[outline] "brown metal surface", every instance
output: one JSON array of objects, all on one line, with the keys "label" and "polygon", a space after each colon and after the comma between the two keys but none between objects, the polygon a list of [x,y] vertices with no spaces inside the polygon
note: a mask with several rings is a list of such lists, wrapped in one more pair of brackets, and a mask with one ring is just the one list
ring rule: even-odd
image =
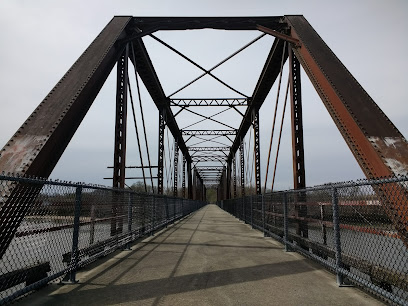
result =
[{"label": "brown metal surface", "polygon": [[[302,189],[306,187],[306,182],[303,137],[303,122],[302,105],[300,64],[296,57],[292,51],[292,47],[288,45],[289,51],[289,68],[291,108],[291,122],[292,144],[292,156],[294,189]],[[302,202],[306,202],[306,195],[303,191],[295,195],[298,205],[295,205],[295,215],[302,218],[307,216],[307,206],[302,204]],[[303,220],[298,220],[296,223],[296,234],[303,237],[308,237],[308,223]]]},{"label": "brown metal surface", "polygon": [[126,151],[127,118],[128,74],[128,47],[126,47],[117,64],[117,82],[115,126],[114,158],[113,183],[113,188],[124,188],[125,186]]},{"label": "brown metal surface", "polygon": [[[367,178],[386,177],[396,175],[408,175],[408,145],[407,141],[356,80],[314,30],[303,16],[285,16],[291,27],[291,36],[301,41],[301,47],[293,50],[312,82],[331,116]],[[382,197],[382,202],[387,208],[388,215],[404,241],[408,245],[408,215],[403,213],[407,208],[408,202],[408,192],[401,187],[398,197],[391,194],[385,189],[380,189],[379,193]]]},{"label": "brown metal surface", "polygon": [[[132,17],[115,17],[111,21],[73,65],[29,117],[5,146],[0,153],[0,171],[43,177],[49,176],[83,119],[120,55],[124,46],[119,47],[114,43],[125,36],[125,28]],[[12,184],[8,186],[8,190],[1,195],[0,210],[0,258],[4,253],[29,208],[31,202],[42,188],[27,188],[21,185]]]},{"label": "brown metal surface", "polygon": [[[117,77],[116,100],[115,129],[114,154],[113,185],[114,188],[125,188],[126,150],[127,118],[128,75],[128,63],[129,49],[127,44],[117,63]],[[123,214],[123,206],[119,195],[114,195],[115,201],[112,202],[111,213],[112,213],[111,226],[111,237],[121,233],[123,229],[123,218],[118,216]]]},{"label": "brown metal surface", "polygon": [[260,25],[257,25],[256,28],[257,29],[267,34],[271,35],[275,37],[291,43],[295,45],[295,46],[299,46],[300,44],[299,40],[287,35],[277,31],[271,29]]}]

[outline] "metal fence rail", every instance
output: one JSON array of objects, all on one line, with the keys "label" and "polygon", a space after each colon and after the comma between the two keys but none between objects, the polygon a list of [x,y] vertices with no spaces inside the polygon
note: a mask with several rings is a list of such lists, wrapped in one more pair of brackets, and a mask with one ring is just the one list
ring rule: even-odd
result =
[{"label": "metal fence rail", "polygon": [[400,211],[390,210],[383,198],[378,196],[382,190],[392,191],[393,198],[405,198],[408,191],[408,177],[330,184],[301,190],[291,190],[222,201],[217,203],[220,207],[255,228],[283,243],[287,251],[297,251],[321,263],[336,274],[338,285],[355,284],[390,302],[402,305],[408,305],[408,248],[406,237],[402,237],[392,222],[392,214],[408,216],[408,203],[400,203]]},{"label": "metal fence rail", "polygon": [[[21,210],[14,211],[15,216],[4,211],[6,201],[17,201],[21,207],[28,207],[10,243],[5,238],[7,234],[2,233],[0,244],[3,254],[0,264],[0,304],[6,304],[25,294],[54,280],[62,280],[74,282],[76,270],[100,257],[119,249],[127,249],[132,241],[151,234],[202,207],[207,203],[152,194],[137,193],[130,190],[119,190],[104,187],[28,178],[5,176],[0,175],[0,209],[2,209],[2,222],[17,222]],[[17,199],[9,199],[4,196],[7,188],[20,188]]]}]

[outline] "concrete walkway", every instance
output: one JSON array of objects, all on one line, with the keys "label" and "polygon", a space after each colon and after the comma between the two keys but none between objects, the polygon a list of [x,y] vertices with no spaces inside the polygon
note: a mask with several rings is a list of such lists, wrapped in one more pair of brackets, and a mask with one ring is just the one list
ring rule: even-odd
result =
[{"label": "concrete walkway", "polygon": [[23,300],[19,305],[381,305],[383,304],[355,288],[339,288],[335,281],[335,276],[327,272],[321,267],[296,253],[285,253],[281,244],[269,238],[264,238],[260,232],[254,230],[214,205],[209,205],[165,230],[133,246],[131,251],[118,252],[108,258],[97,261],[93,266],[78,274],[79,283],[74,285],[51,285]]}]

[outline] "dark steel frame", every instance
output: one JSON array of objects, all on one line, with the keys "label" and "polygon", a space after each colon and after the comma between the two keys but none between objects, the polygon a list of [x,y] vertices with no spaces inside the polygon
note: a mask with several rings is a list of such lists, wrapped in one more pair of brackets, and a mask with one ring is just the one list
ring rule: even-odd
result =
[{"label": "dark steel frame", "polygon": [[[189,196],[193,194],[191,180],[191,157],[182,136],[186,132],[180,130],[171,109],[170,99],[165,94],[141,37],[154,33],[160,30],[182,30],[207,28],[229,30],[258,30],[276,37],[253,93],[249,98],[248,104],[239,128],[233,132],[235,136],[226,163],[230,164],[251,125],[251,116],[259,110],[279,74],[282,56],[285,62],[289,54],[283,43],[288,42],[294,54],[311,80],[331,116],[363,171],[369,178],[408,174],[408,144],[406,140],[314,30],[303,16],[299,15],[293,16],[260,17],[114,17],[111,21],[74,64],[40,104],[1,151],[0,162],[0,171],[43,177],[48,177],[64,151],[87,112],[110,72],[130,42],[133,52],[131,58],[140,77],[172,134],[179,141],[178,145],[187,162],[189,181]],[[32,190],[30,196],[21,192],[17,184],[11,184],[5,195],[5,201],[0,208],[0,256],[4,253],[27,210],[15,200],[19,197],[35,197]],[[405,243],[408,244],[408,217],[403,215],[408,199],[406,191],[402,193],[403,197],[395,198],[389,190],[380,188],[376,191],[381,194],[390,217]],[[6,222],[10,215],[15,216],[15,223]],[[243,174],[243,160],[241,159],[241,177]],[[163,166],[159,164],[159,172]],[[206,75],[210,72],[204,69]]]}]

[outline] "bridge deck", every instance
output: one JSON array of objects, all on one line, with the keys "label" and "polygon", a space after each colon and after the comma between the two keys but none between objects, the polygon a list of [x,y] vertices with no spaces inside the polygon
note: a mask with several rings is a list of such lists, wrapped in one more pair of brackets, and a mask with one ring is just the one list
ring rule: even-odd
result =
[{"label": "bridge deck", "polygon": [[335,282],[335,277],[316,264],[296,253],[285,253],[281,244],[269,238],[263,238],[261,233],[257,232],[214,205],[209,205],[165,230],[133,246],[131,251],[116,253],[106,260],[102,259],[86,270],[78,274],[79,284],[65,286],[51,285],[27,298],[19,304],[40,305],[111,305],[115,304],[150,305],[307,305],[375,305],[382,304],[356,288],[339,288]]}]

